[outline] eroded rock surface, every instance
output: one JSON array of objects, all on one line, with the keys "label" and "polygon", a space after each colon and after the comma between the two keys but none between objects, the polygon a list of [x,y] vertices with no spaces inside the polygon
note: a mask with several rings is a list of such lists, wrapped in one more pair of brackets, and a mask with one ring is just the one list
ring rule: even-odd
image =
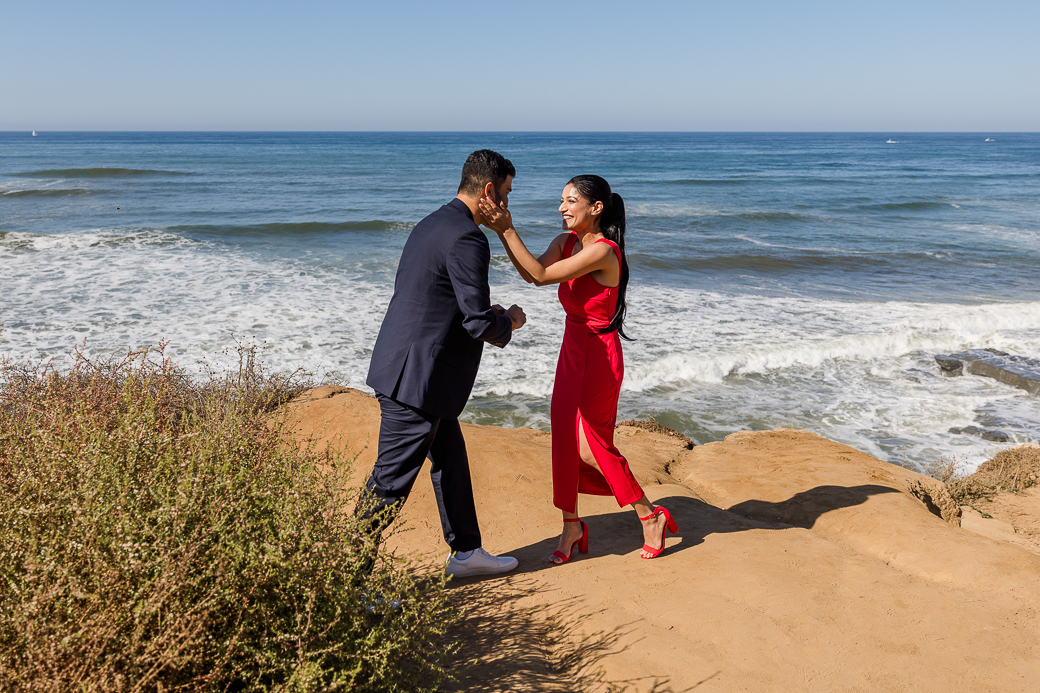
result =
[{"label": "eroded rock surface", "polygon": [[953,499],[944,485],[936,480],[924,479],[907,480],[907,489],[912,495],[921,500],[931,513],[956,526],[961,526],[961,509]]},{"label": "eroded rock surface", "polygon": [[[670,509],[680,529],[661,556],[651,561],[639,559],[642,529],[631,508],[618,508],[612,497],[580,496],[580,511],[590,530],[590,551],[559,567],[548,562],[562,526],[560,512],[552,506],[551,436],[544,431],[464,425],[484,548],[518,558],[521,566],[511,575],[452,587],[468,615],[459,635],[473,663],[458,691],[695,691],[699,693],[753,691],[1032,691],[1040,677],[1040,557],[1020,546],[961,529],[943,520],[937,482],[802,430],[743,432],[691,449],[676,436],[620,425],[614,438],[651,500]],[[361,392],[303,394],[291,407],[293,432],[357,452],[355,481],[363,481],[374,459],[379,422],[378,403]],[[423,472],[402,512],[409,529],[387,540],[398,551],[428,555],[431,569],[440,568],[446,553],[429,475]],[[908,487],[918,481],[940,516]],[[484,601],[468,589],[483,588]]]}]

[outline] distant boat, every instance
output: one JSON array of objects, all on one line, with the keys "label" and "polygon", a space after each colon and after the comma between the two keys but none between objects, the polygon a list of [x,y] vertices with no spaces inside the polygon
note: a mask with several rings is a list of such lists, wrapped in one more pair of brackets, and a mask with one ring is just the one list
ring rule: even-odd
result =
[{"label": "distant boat", "polygon": [[897,143],[899,142],[891,138],[887,140],[886,143]]},{"label": "distant boat", "polygon": [[985,141],[987,142],[991,142],[995,141],[994,138],[986,138]]},{"label": "distant boat", "polygon": [[34,128],[32,131],[32,135],[33,137],[38,136]]}]

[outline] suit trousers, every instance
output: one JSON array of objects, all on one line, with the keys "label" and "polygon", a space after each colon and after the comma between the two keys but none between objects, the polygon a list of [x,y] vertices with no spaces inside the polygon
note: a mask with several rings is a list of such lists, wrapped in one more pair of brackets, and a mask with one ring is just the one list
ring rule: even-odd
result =
[{"label": "suit trousers", "polygon": [[445,540],[453,551],[467,551],[482,547],[475,507],[467,453],[459,422],[455,419],[439,418],[417,408],[404,404],[377,392],[381,415],[377,462],[365,487],[379,499],[373,513],[393,504],[404,504],[427,457],[432,462],[431,477]]}]

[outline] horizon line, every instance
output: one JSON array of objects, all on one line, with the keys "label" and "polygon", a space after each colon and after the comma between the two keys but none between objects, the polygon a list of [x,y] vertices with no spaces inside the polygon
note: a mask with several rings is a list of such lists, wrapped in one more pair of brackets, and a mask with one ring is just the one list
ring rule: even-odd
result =
[{"label": "horizon line", "polygon": [[430,130],[408,129],[380,130],[376,129],[338,130],[307,129],[303,130],[275,129],[132,129],[127,130],[107,129],[70,129],[38,130],[34,128],[0,129],[0,134],[18,134],[26,132],[75,133],[253,133],[272,134],[276,133],[295,134],[507,134],[511,133],[518,134],[986,134],[1040,134],[1040,130],[835,130],[554,130],[550,129],[532,130],[454,130],[440,129]]}]

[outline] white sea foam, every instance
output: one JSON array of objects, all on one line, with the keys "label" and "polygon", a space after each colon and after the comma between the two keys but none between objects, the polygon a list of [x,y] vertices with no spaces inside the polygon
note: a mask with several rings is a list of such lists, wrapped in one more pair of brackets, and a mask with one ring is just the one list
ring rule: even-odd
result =
[{"label": "white sea foam", "polygon": [[784,244],[772,243],[758,239],[753,238],[743,234],[735,234],[733,237],[746,242],[764,247],[786,249],[803,251],[824,252],[836,253],[844,255],[884,255],[876,251],[857,251],[844,248],[830,247],[797,246]]},{"label": "white sea foam", "polygon": [[182,357],[223,362],[222,351],[235,344],[235,337],[266,341],[265,359],[271,367],[344,370],[355,383],[360,379],[357,365],[363,361],[393,288],[296,261],[267,261],[248,253],[159,232],[100,231],[70,236],[35,236],[11,233],[0,241],[0,272],[7,294],[4,300],[2,352],[12,358],[64,354],[85,338],[87,351],[112,351],[170,340],[172,352]]},{"label": "white sea foam", "polygon": [[[689,330],[661,324],[657,327],[671,333],[670,345],[685,344],[686,348],[672,349],[629,370],[625,387],[636,391],[682,381],[719,382],[733,374],[759,373],[796,366],[818,367],[829,359],[867,362],[900,357],[915,351],[943,352],[994,346],[1019,350],[1036,349],[1040,328],[1040,303],[1002,304],[975,306],[940,304],[886,303],[847,303],[801,299],[745,297],[710,302],[718,308],[698,313]],[[717,330],[717,325],[734,322],[733,313],[743,313],[739,332],[723,336],[728,348],[720,351],[714,339],[705,342],[702,330]]]},{"label": "white sea foam", "polygon": [[656,204],[643,203],[626,205],[627,216],[638,219],[639,217],[662,218],[692,217],[715,216],[726,214],[723,210],[703,204],[698,205],[658,203]]},{"label": "white sea foam", "polygon": [[[973,305],[906,302],[821,301],[816,299],[713,294],[662,287],[632,286],[628,332],[640,341],[625,345],[626,375],[620,410],[623,416],[643,416],[666,411],[682,412],[680,419],[714,437],[745,428],[784,426],[806,428],[856,446],[884,459],[922,464],[942,456],[960,458],[970,469],[1002,447],[980,439],[948,434],[947,428],[975,423],[988,407],[1017,442],[1039,439],[1040,400],[989,379],[970,376],[954,379],[942,378],[932,356],[970,348],[995,347],[1024,354],[1040,354],[1040,302]],[[477,394],[491,397],[548,398],[560,331],[535,327],[522,356],[508,350],[486,355]],[[530,313],[561,321],[554,293],[536,289],[526,296]]]},{"label": "white sea foam", "polygon": [[[948,427],[979,423],[1009,431],[1019,442],[1039,438],[1040,400],[992,380],[977,377],[941,378],[933,354],[988,346],[1025,354],[1040,355],[1040,302],[977,304],[847,301],[716,293],[636,282],[630,287],[627,332],[639,341],[625,344],[626,373],[620,416],[671,416],[702,443],[742,428],[798,427],[811,430],[893,461],[923,462],[955,455],[973,467],[1001,447],[997,444],[947,433]],[[85,339],[88,353],[110,352],[171,340],[170,351],[183,364],[199,358],[218,365],[233,361],[221,352],[235,344],[235,336],[264,343],[264,362],[276,369],[336,370],[362,388],[371,348],[393,289],[389,275],[351,257],[342,262],[265,256],[244,245],[217,244],[160,231],[98,229],[78,234],[44,236],[11,232],[0,238],[0,280],[3,286],[0,353],[18,359],[42,355],[64,362],[73,345]],[[530,320],[505,350],[487,347],[467,419],[484,423],[545,425],[564,318],[553,287],[538,288],[522,283],[499,252],[492,263],[492,301],[524,306]]]}]

